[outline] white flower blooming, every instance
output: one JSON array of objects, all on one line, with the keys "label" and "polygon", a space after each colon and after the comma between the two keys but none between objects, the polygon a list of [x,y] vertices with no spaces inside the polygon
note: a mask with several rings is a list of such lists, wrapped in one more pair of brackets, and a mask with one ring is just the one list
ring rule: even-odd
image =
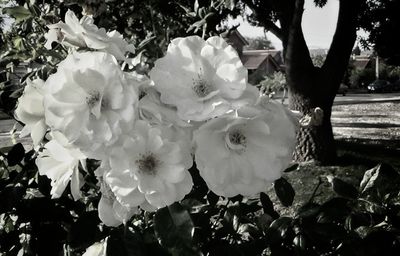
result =
[{"label": "white flower blooming", "polygon": [[[174,39],[168,47],[166,56],[157,60],[149,75],[139,75],[140,71],[127,73],[122,71],[127,64],[139,64],[140,56],[133,60],[125,57],[126,52],[134,52],[133,46],[129,45],[117,31],[107,32],[93,24],[93,17],[85,16],[79,21],[72,11],[67,11],[64,22],[50,25],[45,47],[51,48],[51,43],[55,41],[72,48],[66,59],[59,63],[56,73],[50,75],[46,82],[40,80],[28,81],[15,113],[16,118],[26,124],[20,135],[31,134],[35,145],[39,145],[47,131],[50,139],[38,154],[36,162],[40,175],[46,175],[51,181],[51,194],[54,199],[60,197],[69,183],[73,199],[78,200],[81,196],[81,191],[87,158],[101,160],[101,165],[95,172],[100,187],[101,197],[98,206],[99,217],[105,225],[114,227],[124,224],[142,209],[146,211],[154,211],[183,199],[192,189],[193,181],[189,171],[195,158],[197,167],[210,190],[220,196],[231,197],[238,195],[252,196],[262,191],[282,175],[282,171],[289,165],[295,145],[298,121],[283,105],[261,96],[255,87],[247,83],[247,70],[243,65],[236,51],[220,37],[212,37],[205,41],[197,36]],[[84,255],[106,255],[106,241],[89,247]],[[314,112],[314,125],[321,120],[321,110]],[[91,48],[83,53],[76,48]],[[125,60],[121,68],[119,60]]]},{"label": "white flower blooming", "polygon": [[137,214],[138,208],[136,207],[131,207],[122,205],[116,198],[114,194],[111,190],[108,184],[103,182],[101,185],[101,193],[102,193],[100,201],[99,200],[98,211],[100,220],[107,226],[115,227],[127,222],[136,212]]},{"label": "white flower blooming", "polygon": [[192,157],[189,152],[181,147],[181,143],[173,138],[170,133],[165,131],[166,128],[159,128],[150,126],[146,121],[138,120],[135,125],[131,136],[122,139],[120,147],[115,146],[110,158],[110,164],[111,170],[106,175],[105,179],[116,196],[119,202],[130,207],[139,206],[146,210],[154,210],[171,204],[182,199],[191,190],[193,183],[188,170],[192,165]]},{"label": "white flower blooming", "polygon": [[[164,104],[160,101],[159,97],[159,93],[149,86],[146,91],[146,95],[140,99],[138,108],[139,110],[139,117],[152,125],[157,125],[163,132],[168,134],[169,138],[180,143],[181,149],[191,153],[193,153],[192,146],[192,137],[193,131],[197,128],[198,124],[193,122],[190,123],[186,121],[181,120],[177,115],[175,107]],[[193,160],[190,157],[189,159],[191,161]],[[187,165],[191,165],[191,162]]]},{"label": "white flower blooming", "polygon": [[17,119],[25,124],[24,128],[21,130],[20,137],[23,137],[31,133],[31,137],[35,146],[39,144],[42,140],[47,130],[47,126],[45,123],[45,113],[43,105],[44,85],[44,81],[40,79],[36,79],[32,81],[29,79],[27,79],[27,84],[24,89],[23,95],[18,99],[18,103],[17,107],[15,111],[15,115],[16,119]]},{"label": "white flower blooming", "polygon": [[146,88],[144,92],[145,95],[140,99],[138,107],[139,111],[139,115],[142,120],[146,120],[151,124],[160,124],[172,126],[185,127],[191,127],[190,123],[181,119],[178,117],[176,107],[164,104],[160,100],[160,96],[159,92],[155,90],[154,86]]},{"label": "white flower blooming", "polygon": [[[271,132],[271,136],[275,137],[275,142],[277,147],[282,149],[281,154],[279,154],[277,164],[280,164],[280,169],[285,169],[292,160],[292,154],[295,148],[296,140],[296,136],[297,132],[300,128],[299,119],[295,114],[283,105],[275,100],[271,100],[268,96],[264,96],[259,98],[259,102],[255,105],[262,110],[261,115],[263,120],[269,125]],[[282,153],[283,151],[287,153]]]},{"label": "white flower blooming", "polygon": [[98,211],[100,220],[106,225],[115,227],[127,222],[132,216],[138,212],[138,207],[131,207],[121,204],[117,199],[114,193],[111,189],[109,184],[106,181],[106,176],[105,176],[110,169],[108,161],[102,161],[101,165],[95,172],[96,175],[99,182],[101,194],[101,198],[98,205]]},{"label": "white flower blooming", "polygon": [[47,49],[51,49],[51,44],[55,41],[63,44],[69,47],[78,48],[82,47],[87,48],[85,47],[110,53],[118,60],[125,60],[125,53],[130,52],[134,53],[135,50],[133,46],[127,43],[119,32],[115,31],[108,32],[103,28],[99,28],[95,25],[92,17],[88,16],[83,16],[80,21],[71,10],[68,10],[65,16],[65,23],[60,21],[59,23],[50,25],[48,26],[50,30],[45,36],[47,40],[45,46]]},{"label": "white flower blooming", "polygon": [[218,195],[230,197],[240,194],[250,196],[265,190],[267,185],[280,177],[282,172],[290,161],[295,141],[296,125],[280,104],[268,103],[263,109],[260,105],[254,109],[249,109],[216,118],[207,122],[194,133],[194,139],[196,146],[195,157],[197,166],[201,175],[211,190]]},{"label": "white flower blooming", "polygon": [[44,101],[46,122],[52,130],[61,131],[69,141],[78,147],[89,157],[99,159],[105,154],[104,150],[118,139],[119,135],[132,127],[136,115],[135,112],[138,99],[132,79],[127,79],[126,75],[120,69],[114,57],[106,53],[100,52],[89,52],[79,53],[75,52],[60,63],[57,72],[49,77],[45,84],[46,90]]},{"label": "white flower blooming", "polygon": [[246,106],[250,106],[256,104],[259,99],[260,95],[260,91],[254,86],[250,84],[247,84],[246,88],[243,93],[240,97],[236,99],[232,99],[230,102],[233,110],[237,110]]},{"label": "white flower blooming", "polygon": [[86,156],[78,149],[68,143],[66,139],[62,134],[53,131],[52,136],[53,138],[47,143],[46,143],[42,152],[39,152],[39,155],[36,160],[36,164],[40,175],[44,175],[51,179],[51,185],[52,187],[51,192],[52,198],[60,198],[63,192],[70,181],[71,193],[76,201],[81,197],[80,189],[83,184],[83,178],[78,169],[79,163],[86,160]]},{"label": "white flower blooming", "polygon": [[154,81],[156,88],[161,94],[161,101],[167,104],[176,106],[178,115],[181,119],[186,120],[203,121],[225,113],[232,108],[230,101],[238,98],[242,95],[246,88],[247,80],[247,71],[238,56],[237,52],[220,37],[212,37],[205,41],[196,35],[184,38],[173,39],[168,48],[166,56],[156,61],[154,67],[150,72],[150,78]]}]

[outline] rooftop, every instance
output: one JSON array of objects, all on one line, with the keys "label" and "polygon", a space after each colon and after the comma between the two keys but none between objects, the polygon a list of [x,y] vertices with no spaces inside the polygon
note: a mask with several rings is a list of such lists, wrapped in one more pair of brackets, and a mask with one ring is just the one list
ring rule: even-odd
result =
[{"label": "rooftop", "polygon": [[281,51],[275,50],[245,50],[247,51],[243,51],[241,58],[243,64],[248,70],[258,69],[261,64],[268,59],[279,69],[280,67],[279,65],[274,58],[274,56],[279,55]]}]

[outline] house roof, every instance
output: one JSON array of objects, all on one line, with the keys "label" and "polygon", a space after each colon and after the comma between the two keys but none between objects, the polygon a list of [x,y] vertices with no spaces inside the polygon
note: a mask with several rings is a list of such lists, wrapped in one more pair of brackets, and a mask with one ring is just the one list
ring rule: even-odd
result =
[{"label": "house roof", "polygon": [[258,69],[261,64],[266,60],[269,59],[271,62],[276,68],[278,71],[280,68],[280,66],[273,57],[280,53],[280,51],[274,50],[245,50],[247,51],[243,51],[241,58],[243,65],[249,70],[251,70]]},{"label": "house roof", "polygon": [[364,59],[355,59],[353,63],[355,67],[361,69],[365,69],[369,63],[370,61],[370,59],[366,58]]},{"label": "house roof", "polygon": [[225,31],[221,35],[222,37],[228,40],[233,37],[237,37],[241,42],[243,45],[247,45],[249,44],[248,42],[241,34],[236,28]]},{"label": "house roof", "polygon": [[242,62],[244,66],[248,69],[257,69],[268,57],[268,55],[242,55]]},{"label": "house roof", "polygon": [[274,57],[280,54],[282,52],[279,50],[247,50],[243,51],[243,54],[250,55],[272,55],[270,56]]}]

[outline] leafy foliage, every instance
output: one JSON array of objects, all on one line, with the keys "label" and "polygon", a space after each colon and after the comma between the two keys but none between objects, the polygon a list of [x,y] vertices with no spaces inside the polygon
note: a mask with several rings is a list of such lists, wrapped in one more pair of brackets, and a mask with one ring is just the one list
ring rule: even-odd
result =
[{"label": "leafy foliage", "polygon": [[284,73],[280,72],[276,72],[271,76],[265,76],[264,80],[262,80],[259,84],[260,89],[265,93],[275,93],[285,89],[287,86],[286,79]]},{"label": "leafy foliage", "polygon": [[326,56],[324,55],[314,55],[316,56],[312,56],[312,61],[314,66],[317,67],[322,67],[323,63],[324,64]]},{"label": "leafy foliage", "polygon": [[293,202],[295,194],[295,192],[292,186],[284,178],[280,178],[274,182],[274,188],[279,200],[283,205],[287,207],[291,205]]},{"label": "leafy foliage", "polygon": [[154,226],[156,234],[161,245],[169,249],[172,255],[194,255],[198,254],[194,248],[193,243],[194,226],[189,214],[187,210],[182,207],[179,203],[175,203],[170,206],[164,208],[157,211],[154,217]]},{"label": "leafy foliage", "polygon": [[274,47],[271,42],[270,40],[269,40],[265,37],[257,37],[255,38],[246,38],[249,44],[246,47],[246,49],[251,50],[263,50],[274,49]]},{"label": "leafy foliage", "polygon": [[360,24],[370,35],[366,38],[362,38],[361,42],[365,48],[365,46],[372,48],[377,52],[379,56],[385,58],[388,64],[399,66],[400,64],[400,51],[398,46],[400,42],[398,37],[393,37],[400,25],[400,19],[398,13],[400,6],[400,1],[382,0],[380,1],[367,1],[367,9],[360,18]]},{"label": "leafy foliage", "polygon": [[369,68],[367,69],[362,69],[364,70],[357,69],[353,69],[349,72],[351,72],[349,79],[350,83],[355,87],[364,88],[366,88],[368,84],[369,84],[375,80],[375,72],[373,69]]},{"label": "leafy foliage", "polygon": [[[349,82],[355,87],[365,88],[369,84],[373,82],[376,78],[375,67],[368,67],[364,69],[355,68],[350,62],[349,69]],[[379,75],[380,79],[386,80],[393,83],[400,79],[400,67],[386,64],[381,61],[379,67]]]}]

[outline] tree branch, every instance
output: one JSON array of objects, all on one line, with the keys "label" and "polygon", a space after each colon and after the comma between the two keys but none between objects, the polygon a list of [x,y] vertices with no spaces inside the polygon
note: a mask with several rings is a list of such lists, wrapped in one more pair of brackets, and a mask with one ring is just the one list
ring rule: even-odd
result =
[{"label": "tree branch", "polygon": [[327,76],[331,77],[333,86],[332,88],[327,88],[331,91],[336,91],[338,88],[345,72],[356,38],[357,23],[357,19],[361,6],[362,0],[340,0],[339,12],[337,24],[334,36],[325,61],[321,69],[322,73]]},{"label": "tree branch", "polygon": [[272,33],[278,38],[282,41],[283,41],[283,34],[281,28],[280,28],[274,23],[270,20],[267,20],[263,22],[264,28]]},{"label": "tree branch", "polygon": [[273,12],[275,12],[275,8],[273,8],[273,3],[266,1],[258,4],[257,6],[253,1],[249,0],[243,0],[243,2],[247,7],[251,9],[254,14],[258,17],[257,21],[268,31],[272,33],[281,40],[282,40],[283,37],[281,28],[276,25],[271,18]]},{"label": "tree branch", "polygon": [[305,41],[301,24],[304,8],[304,0],[295,0],[293,12],[288,34],[287,45],[284,44],[285,55],[285,59],[287,67],[286,72],[288,80],[288,83],[292,90],[296,89],[296,85],[304,87],[295,81],[306,81],[306,79],[310,77],[314,69],[311,58]]}]

